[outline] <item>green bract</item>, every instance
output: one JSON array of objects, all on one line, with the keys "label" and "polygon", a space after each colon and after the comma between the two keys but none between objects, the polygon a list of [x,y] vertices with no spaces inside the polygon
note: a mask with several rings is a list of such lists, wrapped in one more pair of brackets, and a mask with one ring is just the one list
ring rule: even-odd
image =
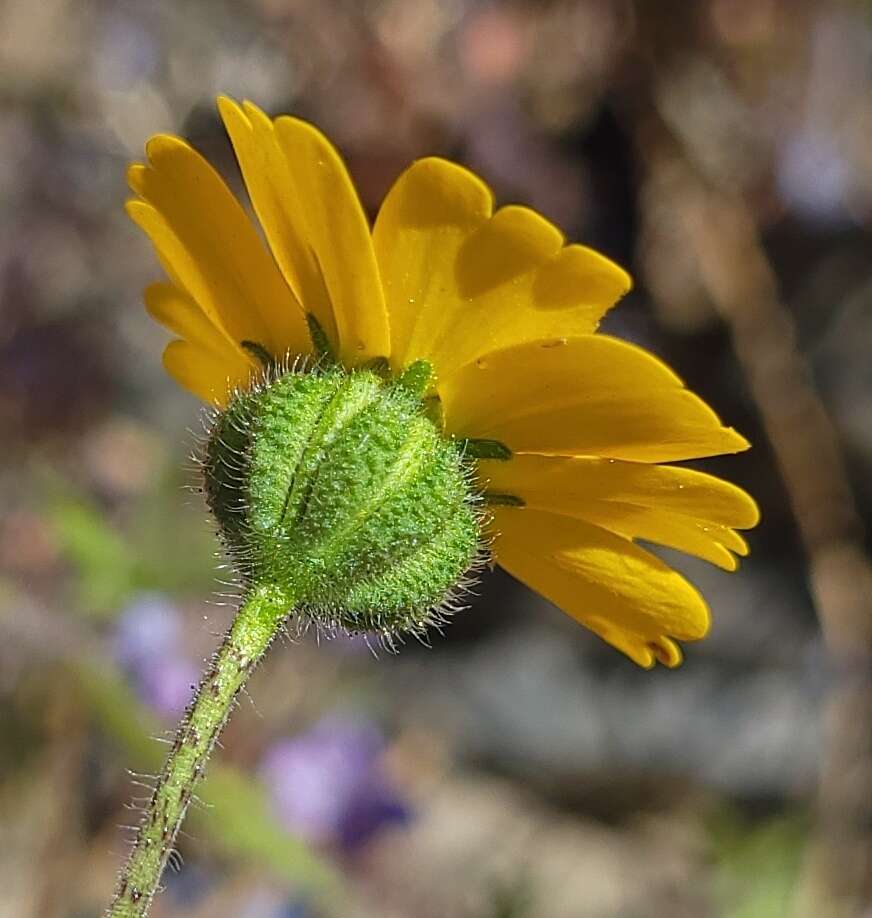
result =
[{"label": "green bract", "polygon": [[235,397],[215,421],[206,448],[205,490],[227,547],[249,587],[273,587],[285,595],[288,602],[320,622],[356,631],[377,631],[387,635],[422,631],[472,566],[480,550],[480,513],[461,445],[442,436],[419,396],[429,374],[427,366],[397,382],[386,381],[375,369],[350,371],[331,366],[303,372],[289,371]]}]

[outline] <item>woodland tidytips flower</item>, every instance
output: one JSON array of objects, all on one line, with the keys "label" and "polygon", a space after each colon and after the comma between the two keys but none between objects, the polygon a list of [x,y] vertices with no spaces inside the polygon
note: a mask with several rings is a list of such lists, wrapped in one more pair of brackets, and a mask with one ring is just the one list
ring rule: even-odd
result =
[{"label": "woodland tidytips flower", "polygon": [[203,457],[204,491],[243,587],[240,606],[180,725],[107,914],[112,918],[145,916],[198,781],[240,691],[289,616],[392,640],[423,631],[445,610],[476,564],[489,556],[643,666],[681,661],[676,640],[700,639],[708,629],[708,609],[699,593],[666,564],[634,542],[639,538],[695,554],[730,570],[747,548],[736,531],[757,523],[756,505],[743,491],[713,477],[666,463],[743,450],[749,446],[658,360],[638,347],[595,332],[602,315],[631,287],[627,273],[593,250],[566,242],[558,230],[530,209],[511,205],[495,211],[490,190],[472,173],[440,158],[419,159],[395,181],[371,229],[338,153],[315,127],[292,117],[270,119],[254,106],[221,98],[218,103],[268,247],[218,174],[185,140],[161,134],[147,144],[148,165],[131,165],[129,215],[150,237],[169,279],[145,290],[149,313],[176,335],[163,356],[173,378],[216,408]]},{"label": "woodland tidytips flower", "polygon": [[[149,165],[132,165],[128,179],[137,196],[127,211],[152,239],[170,281],[149,286],[144,297],[150,314],[177,335],[163,354],[168,373],[205,401],[223,408],[238,393],[263,386],[264,361],[292,367],[295,356],[310,356],[309,367],[327,350],[360,389],[388,386],[406,374],[422,421],[462,455],[487,510],[484,537],[496,562],[645,667],[657,659],[671,667],[682,659],[675,641],[703,638],[710,622],[705,601],[685,579],[633,540],[641,539],[682,550],[732,571],[747,545],[736,530],[755,526],[759,516],[753,500],[739,488],[703,473],[665,464],[743,450],[749,446],[661,362],[637,346],[595,332],[602,316],[631,287],[630,277],[610,260],[579,244],[567,245],[559,230],[530,209],[511,205],[495,210],[489,188],[468,170],[437,157],[415,161],[390,189],[371,230],[341,158],[316,127],[289,116],[271,120],[254,105],[221,98],[218,104],[270,250],[215,170],[184,140],[161,134],[148,143]],[[457,579],[474,554],[467,544],[446,579]],[[452,586],[442,581],[431,595],[408,598],[435,601]],[[290,481],[292,459],[272,456]],[[345,424],[361,409],[351,406]]]}]

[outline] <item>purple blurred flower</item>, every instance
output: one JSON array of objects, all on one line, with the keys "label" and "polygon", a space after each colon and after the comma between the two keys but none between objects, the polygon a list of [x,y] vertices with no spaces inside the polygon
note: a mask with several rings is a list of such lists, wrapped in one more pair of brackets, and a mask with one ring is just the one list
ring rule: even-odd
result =
[{"label": "purple blurred flower", "polygon": [[192,695],[192,685],[198,681],[199,669],[180,647],[182,632],[182,620],[177,608],[158,594],[145,594],[130,604],[119,617],[114,638],[114,649],[116,660],[131,680],[140,698],[163,717],[176,718],[183,712]]},{"label": "purple blurred flower", "polygon": [[787,140],[778,166],[777,181],[780,194],[787,204],[802,217],[814,222],[837,225],[849,220],[847,207],[852,181],[850,164],[839,147],[839,142],[829,131],[807,127]]},{"label": "purple blurred flower", "polygon": [[99,28],[91,63],[98,86],[111,88],[116,91],[125,91],[152,77],[161,64],[161,52],[154,33],[142,20],[120,13],[110,14],[98,18]]},{"label": "purple blurred flower", "polygon": [[394,787],[383,766],[384,739],[375,726],[370,723],[339,716],[327,716],[305,733],[276,743],[265,754],[261,767],[261,772],[273,798],[280,819],[288,828],[315,843],[334,846],[350,853],[361,846],[386,825],[406,823],[410,817],[409,807]]},{"label": "purple blurred flower", "polygon": [[157,658],[138,675],[137,686],[144,701],[159,714],[169,719],[177,719],[184,711],[192,697],[194,688],[199,679],[200,673],[198,667],[189,659],[175,654],[165,658]]},{"label": "purple blurred flower", "polygon": [[276,890],[260,890],[247,899],[239,918],[313,918],[314,914],[305,900],[297,899],[289,900]]},{"label": "purple blurred flower", "polygon": [[177,608],[160,594],[142,594],[124,609],[117,621],[114,644],[115,654],[118,663],[127,670],[137,670],[163,655],[174,652],[178,646],[181,634],[181,621]]}]

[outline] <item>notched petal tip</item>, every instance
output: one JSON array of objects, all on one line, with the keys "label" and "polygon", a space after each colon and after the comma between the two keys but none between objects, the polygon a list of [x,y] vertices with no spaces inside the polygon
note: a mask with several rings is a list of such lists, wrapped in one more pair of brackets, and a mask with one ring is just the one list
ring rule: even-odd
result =
[{"label": "notched petal tip", "polygon": [[682,657],[676,641],[703,639],[710,627],[710,610],[698,590],[665,562],[621,536],[585,522],[535,510],[495,507],[492,515],[500,535],[494,539],[494,555],[501,566],[639,664],[648,668],[656,658],[669,667],[678,665]]},{"label": "notched petal tip", "polygon": [[642,669],[651,670],[658,663],[670,669],[678,668],[683,662],[682,650],[675,640],[664,634],[651,638],[646,638],[638,634],[627,631],[612,623],[599,619],[591,620],[592,630],[621,652]]},{"label": "notched petal tip", "polygon": [[723,555],[721,562],[716,564],[717,566],[729,573],[733,573],[739,569],[739,561],[737,557],[725,549]]},{"label": "notched petal tip", "polygon": [[650,647],[646,645],[633,646],[632,648],[619,646],[615,641],[610,642],[640,668],[651,671],[655,666],[657,659],[654,653]]},{"label": "notched petal tip", "polygon": [[400,204],[399,213],[402,219],[411,221],[413,225],[435,225],[443,223],[449,225],[477,225],[492,216],[494,205],[494,195],[488,185],[472,171],[441,157],[430,156],[417,159],[399,176],[385,200]]},{"label": "notched petal tip", "polygon": [[157,214],[156,209],[140,198],[128,198],[124,204],[124,208],[127,215],[135,224],[148,233],[148,222]]},{"label": "notched petal tip", "polygon": [[240,102],[228,96],[219,96],[216,102],[219,113],[226,128],[233,140],[235,132],[243,131],[247,134],[254,135],[261,131],[271,136],[274,132],[275,122],[271,117],[254,103],[249,100],[245,99]]},{"label": "notched petal tip", "polygon": [[732,427],[723,427],[724,436],[729,438],[730,442],[731,448],[723,450],[726,453],[737,453],[745,451],[751,448],[751,444],[749,440]]},{"label": "notched petal tip", "polygon": [[241,106],[241,112],[249,121],[254,127],[254,122],[258,122],[263,127],[270,129],[274,127],[274,120],[262,109],[253,102],[247,99],[243,99]]},{"label": "notched petal tip", "polygon": [[193,152],[193,149],[189,143],[178,135],[164,133],[151,136],[145,144],[145,149],[148,159],[154,164],[165,155],[170,155],[181,152]]},{"label": "notched petal tip", "polygon": [[614,285],[618,300],[629,293],[634,287],[633,278],[628,272],[614,261],[601,253],[586,246],[576,245],[571,247],[583,250],[587,259],[590,263],[591,273],[603,278],[607,278],[610,283]]},{"label": "notched petal tip", "polygon": [[539,301],[552,309],[568,309],[581,302],[597,305],[595,329],[603,315],[632,289],[632,279],[624,269],[597,251],[576,242],[565,246],[547,266],[541,271],[534,288],[534,293]]},{"label": "notched petal tip", "polygon": [[677,644],[669,638],[664,636],[655,641],[650,642],[648,646],[650,650],[658,662],[671,669],[677,668],[683,661],[683,655],[681,650]]},{"label": "notched petal tip", "polygon": [[144,185],[145,177],[150,167],[141,162],[137,161],[129,164],[126,170],[126,178],[128,186],[135,194],[142,195]]},{"label": "notched petal tip", "polygon": [[[739,529],[746,530],[754,528],[760,523],[762,516],[759,504],[752,496],[742,489],[736,486],[736,490],[742,495],[745,514],[741,517],[741,521],[734,523],[734,527]],[[745,554],[747,554],[747,544],[746,549]]]},{"label": "notched petal tip", "polygon": [[[632,343],[600,333],[569,336],[561,347],[542,348],[542,343],[553,343],[553,339],[533,339],[487,352],[450,375],[441,375],[440,391],[450,432],[463,436],[486,436],[506,442],[515,452],[554,455],[594,456],[647,463],[675,462],[743,451],[749,442],[723,424],[711,407],[686,387],[680,377],[660,359]],[[523,376],[525,384],[521,392],[516,381]]]},{"label": "notched petal tip", "polygon": [[216,106],[223,122],[229,133],[232,127],[251,132],[253,129],[250,118],[243,109],[240,103],[228,96],[221,95],[216,98]]}]

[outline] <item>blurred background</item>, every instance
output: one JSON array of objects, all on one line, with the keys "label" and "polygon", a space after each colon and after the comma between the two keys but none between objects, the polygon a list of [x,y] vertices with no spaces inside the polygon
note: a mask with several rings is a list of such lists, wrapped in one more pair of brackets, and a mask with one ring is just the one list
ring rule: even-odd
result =
[{"label": "blurred background", "polygon": [[239,177],[212,101],[220,91],[314,120],[341,147],[371,214],[398,172],[416,155],[445,154],[483,174],[502,202],[523,201],[631,269],[638,285],[604,326],[655,350],[756,445],[750,453],[705,466],[746,486],[762,504],[764,523],[749,536],[753,552],[738,575],[671,557],[711,599],[715,629],[677,671],[642,671],[504,574],[487,575],[477,598],[429,648],[375,654],[359,640],[277,645],[236,712],[181,841],[154,917],[313,918],[660,918],[872,915],[872,585],[863,522],[872,508],[872,8],[860,0],[523,0],[489,3],[478,0],[149,0],[1,0],[0,18],[0,917],[97,917],[106,903],[138,814],[129,801],[147,796],[170,730],[230,616],[211,532],[188,458],[200,435],[200,407],[161,372],[162,331],[145,317],[139,293],[159,273],[148,245],[123,216],[125,166],[159,130],[185,134],[239,188]]}]

